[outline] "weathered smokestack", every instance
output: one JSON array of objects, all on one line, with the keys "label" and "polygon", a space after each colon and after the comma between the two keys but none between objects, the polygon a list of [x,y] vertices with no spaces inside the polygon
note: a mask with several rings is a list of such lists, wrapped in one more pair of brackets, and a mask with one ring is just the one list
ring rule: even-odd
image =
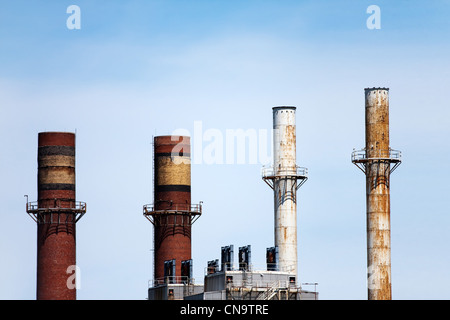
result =
[{"label": "weathered smokestack", "polygon": [[[159,136],[154,138],[154,204],[144,206],[144,214],[152,223],[154,227],[154,284],[171,283],[186,283],[190,281],[191,253],[191,227],[193,223],[201,214],[201,204],[191,205],[191,162],[190,137],[184,136]],[[183,262],[190,267],[182,268]]]},{"label": "weathered smokestack", "polygon": [[389,134],[389,88],[365,88],[366,149],[352,152],[352,162],[358,166],[366,175],[367,239],[367,254],[368,300],[388,300],[392,299],[391,278],[390,207],[390,175],[401,162],[401,152],[390,149]]},{"label": "weathered smokestack", "polygon": [[274,235],[275,245],[278,249],[278,266],[280,271],[290,272],[297,277],[297,190],[307,179],[307,169],[296,166],[296,108],[289,106],[273,107],[273,127],[274,131],[273,148],[273,167],[263,168],[263,179],[274,191]]},{"label": "weathered smokestack", "polygon": [[38,202],[27,202],[27,212],[37,223],[37,300],[76,300],[76,281],[74,275],[76,276],[76,223],[86,211],[86,204],[82,202],[77,202],[75,195],[75,134],[63,132],[43,132],[38,134]]}]

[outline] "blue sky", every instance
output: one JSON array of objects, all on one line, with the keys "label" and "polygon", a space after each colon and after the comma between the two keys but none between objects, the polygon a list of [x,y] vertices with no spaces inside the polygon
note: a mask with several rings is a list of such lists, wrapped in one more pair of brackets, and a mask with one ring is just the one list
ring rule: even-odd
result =
[{"label": "blue sky", "polygon": [[[403,152],[403,163],[392,176],[391,202],[392,280],[394,299],[449,299],[448,252],[449,234],[448,174],[450,117],[447,95],[449,78],[450,3],[446,1],[48,1],[0,1],[0,6],[0,185],[1,202],[0,251],[5,258],[0,268],[0,299],[35,299],[36,225],[26,214],[24,193],[36,200],[37,133],[45,130],[77,131],[77,200],[88,202],[88,213],[77,223],[77,262],[82,270],[78,299],[145,299],[148,280],[152,277],[152,226],[142,215],[142,205],[152,202],[152,137],[183,129],[193,132],[195,121],[201,121],[204,129],[216,129],[224,133],[228,129],[272,129],[272,106],[297,105],[297,163],[309,169],[309,179],[300,190],[298,212],[299,272],[300,282],[317,282],[321,299],[366,299],[365,178],[350,161],[351,149],[364,147],[364,87],[390,87],[390,146]],[[195,279],[201,284],[207,260],[220,258],[220,246],[251,244],[253,264],[264,267],[265,248],[273,245],[273,200],[271,191],[260,178],[261,164],[209,165],[192,165],[192,203],[204,202],[204,215],[194,224],[192,241]],[[81,30],[70,30],[66,28],[67,7],[73,3],[81,8]],[[367,6],[374,4],[381,8],[381,30],[367,29]]]}]

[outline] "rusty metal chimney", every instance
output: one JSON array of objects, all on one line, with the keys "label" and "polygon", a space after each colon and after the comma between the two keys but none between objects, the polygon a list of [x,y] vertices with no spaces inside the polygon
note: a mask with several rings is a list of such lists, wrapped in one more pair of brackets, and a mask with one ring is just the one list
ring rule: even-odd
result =
[{"label": "rusty metal chimney", "polygon": [[388,300],[392,299],[391,277],[390,208],[390,174],[401,164],[401,152],[390,149],[389,134],[389,88],[365,88],[365,95],[366,147],[361,150],[352,152],[352,162],[365,173],[366,177],[367,239],[367,272],[368,300]]},{"label": "rusty metal chimney", "polygon": [[300,187],[307,179],[307,169],[296,166],[296,107],[288,106],[273,107],[273,166],[263,168],[262,179],[274,190],[274,235],[275,245],[278,249],[278,253],[279,271],[285,271],[297,276],[297,191]]},{"label": "rusty metal chimney", "polygon": [[77,201],[75,197],[75,134],[64,132],[41,132],[38,136],[38,202],[27,202],[26,211],[37,224],[37,286],[36,291],[38,300],[76,300],[76,287],[70,278],[76,279],[72,274],[76,269],[76,222],[86,213],[86,203]]}]

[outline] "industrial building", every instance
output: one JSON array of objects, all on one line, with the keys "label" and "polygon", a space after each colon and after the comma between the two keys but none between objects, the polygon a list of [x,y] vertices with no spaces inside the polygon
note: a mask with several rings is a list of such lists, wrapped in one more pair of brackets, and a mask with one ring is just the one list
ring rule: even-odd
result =
[{"label": "industrial building", "polygon": [[233,257],[234,249],[234,245],[229,245],[221,248],[221,258],[219,266],[219,259],[208,261],[206,274],[204,278],[204,292],[183,298],[189,300],[318,300],[318,292],[310,290],[304,290],[298,285],[295,274],[290,271],[286,271],[280,270],[279,266],[278,251],[276,247],[266,248],[266,269],[254,269],[251,260],[251,245],[239,247],[238,258],[238,265],[235,266]]}]

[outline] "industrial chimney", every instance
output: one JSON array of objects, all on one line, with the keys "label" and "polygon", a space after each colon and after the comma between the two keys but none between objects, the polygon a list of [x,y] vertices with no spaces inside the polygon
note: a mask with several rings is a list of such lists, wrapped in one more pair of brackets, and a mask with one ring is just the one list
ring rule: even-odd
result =
[{"label": "industrial chimney", "polygon": [[366,206],[367,212],[366,216],[367,236],[367,272],[368,300],[388,300],[392,299],[391,280],[391,248],[390,225],[390,174],[401,164],[401,152],[390,149],[389,134],[389,88],[365,88],[365,127],[366,145],[364,149],[352,152],[352,162],[366,174]]},{"label": "industrial chimney", "polygon": [[278,250],[278,267],[279,271],[289,272],[297,277],[297,191],[300,187],[307,179],[307,169],[296,166],[296,107],[288,106],[273,107],[273,166],[263,168],[263,180],[274,190],[274,234],[275,246]]},{"label": "industrial chimney", "polygon": [[153,224],[154,236],[154,285],[169,283],[189,283],[192,276],[191,241],[191,226],[201,214],[202,210],[201,204],[191,204],[191,162],[190,137],[184,136],[156,136],[153,141],[154,153],[154,203],[143,207],[143,215]]},{"label": "industrial chimney", "polygon": [[76,295],[76,249],[76,222],[86,213],[86,203],[76,201],[75,192],[75,134],[63,132],[43,132],[38,134],[38,202],[27,202],[26,211],[37,223],[37,286],[36,291],[38,300],[76,300]]}]

